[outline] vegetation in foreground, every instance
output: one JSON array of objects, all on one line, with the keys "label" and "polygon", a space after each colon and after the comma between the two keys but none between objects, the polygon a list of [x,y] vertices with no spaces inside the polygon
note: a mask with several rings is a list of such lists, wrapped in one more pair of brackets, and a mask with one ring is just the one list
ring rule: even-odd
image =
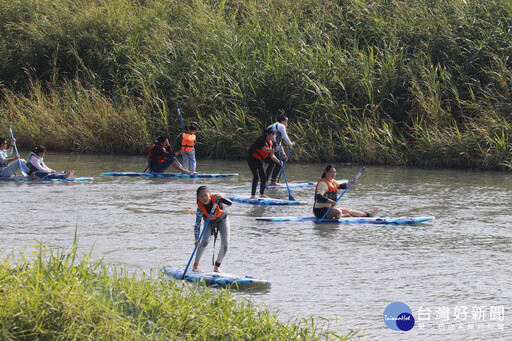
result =
[{"label": "vegetation in foreground", "polygon": [[234,295],[228,290],[200,290],[174,284],[162,278],[155,280],[144,274],[140,279],[121,270],[108,268],[99,261],[93,261],[90,255],[78,256],[75,244],[71,252],[46,248],[39,243],[34,249],[31,259],[23,257],[16,262],[11,258],[2,261],[0,267],[0,339],[5,340],[210,340],[312,340],[329,339],[344,340],[354,335],[342,336],[317,327],[312,320],[301,320],[296,323],[283,324],[275,315],[266,310],[261,310],[249,301]]},{"label": "vegetation in foreground", "polygon": [[467,167],[512,170],[512,66],[510,57],[512,49],[512,1],[444,0],[352,0],[348,1],[284,0],[265,1],[171,0],[156,1],[134,0],[0,0],[0,132],[5,136],[7,124],[14,127],[20,144],[26,148],[43,143],[49,148],[89,152],[126,152],[145,153],[155,135],[178,136],[180,129],[175,103],[182,105],[185,123],[198,122],[200,127],[198,153],[202,157],[242,158],[251,140],[283,110],[290,116],[290,132],[298,143],[291,158],[313,161],[321,160],[435,167]]}]

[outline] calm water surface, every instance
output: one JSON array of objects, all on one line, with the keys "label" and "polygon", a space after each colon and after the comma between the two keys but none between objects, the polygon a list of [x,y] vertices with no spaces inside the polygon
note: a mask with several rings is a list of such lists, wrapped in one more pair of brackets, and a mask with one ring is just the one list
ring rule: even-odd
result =
[{"label": "calm water surface", "polygon": [[[254,301],[277,311],[284,322],[302,317],[318,316],[329,321],[329,327],[338,332],[364,328],[365,340],[418,340],[445,339],[458,340],[507,339],[511,333],[512,281],[512,232],[511,209],[512,175],[496,172],[374,167],[370,166],[357,185],[353,186],[340,201],[343,206],[363,210],[380,207],[382,216],[436,216],[436,221],[402,227],[371,225],[339,225],[289,222],[273,223],[254,221],[257,216],[293,216],[311,214],[311,204],[285,207],[255,206],[235,203],[228,209],[231,223],[231,245],[223,264],[224,271],[272,280],[270,291],[251,294]],[[145,158],[141,156],[75,155],[51,152],[44,158],[48,165],[59,170],[76,169],[77,176],[94,177],[93,183],[30,183],[0,182],[4,202],[0,234],[1,255],[26,249],[38,239],[48,246],[72,246],[75,227],[78,227],[80,249],[100,256],[104,252],[107,263],[122,264],[129,269],[152,270],[164,265],[185,266],[193,249],[193,227],[195,219],[195,190],[200,185],[207,184],[213,192],[249,194],[249,190],[234,189],[251,183],[250,172],[245,162],[199,160],[198,171],[203,172],[238,172],[239,177],[218,179],[158,179],[101,177],[99,173],[109,171],[143,171]],[[416,320],[415,328],[407,332],[391,331],[382,320],[386,305],[396,301],[404,302],[410,307]],[[317,181],[326,164],[288,164],[285,171],[290,182]],[[338,167],[338,179],[352,179],[362,166]],[[312,202],[313,189],[291,189],[295,199]],[[203,256],[202,269],[210,269],[212,248]],[[288,198],[286,190],[267,190],[268,196]]]}]

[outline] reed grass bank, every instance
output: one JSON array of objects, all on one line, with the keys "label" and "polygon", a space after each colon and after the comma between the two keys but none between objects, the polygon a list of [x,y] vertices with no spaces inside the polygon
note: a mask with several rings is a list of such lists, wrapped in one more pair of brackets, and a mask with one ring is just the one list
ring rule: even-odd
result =
[{"label": "reed grass bank", "polygon": [[90,254],[79,255],[75,246],[69,251],[48,248],[38,243],[29,257],[8,257],[0,262],[0,338],[4,340],[243,340],[320,340],[327,339],[346,340],[354,336],[354,331],[346,336],[334,333],[315,324],[312,319],[300,319],[292,323],[282,323],[274,313],[256,306],[248,300],[234,294],[228,290],[204,290],[200,288],[192,289],[166,281],[155,274],[136,276],[118,268],[108,267],[100,261],[94,260]]},{"label": "reed grass bank", "polygon": [[512,170],[512,144],[509,137],[512,129],[512,71],[510,59],[512,48],[512,1],[444,0],[383,0],[317,1],[313,0],[231,1],[55,0],[0,0],[0,75],[1,83],[0,124],[3,132],[8,123],[16,129],[20,144],[27,146],[42,143],[51,148],[89,152],[146,152],[153,138],[161,133],[177,138],[180,128],[175,104],[179,103],[183,110],[185,124],[198,123],[198,154],[203,157],[242,158],[252,140],[283,111],[290,116],[290,133],[297,144],[291,159],[307,161],[335,161],[397,165],[499,169]]}]

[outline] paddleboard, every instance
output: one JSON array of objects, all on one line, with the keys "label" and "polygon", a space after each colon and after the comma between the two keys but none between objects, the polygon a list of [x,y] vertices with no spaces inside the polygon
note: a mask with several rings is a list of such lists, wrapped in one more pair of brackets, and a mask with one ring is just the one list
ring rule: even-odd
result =
[{"label": "paddleboard", "polygon": [[[271,286],[271,282],[267,280],[257,279],[250,276],[244,276],[244,277],[236,275],[224,273],[210,272],[194,272],[189,269],[185,277],[186,282],[201,283],[207,286],[220,287],[230,286],[232,288],[242,289],[259,287],[263,288]],[[165,266],[162,270],[168,275],[173,277],[179,280],[183,280],[183,276],[184,268],[178,268],[167,266]]]},{"label": "paddleboard", "polygon": [[[352,223],[361,224],[373,224],[396,225],[414,224],[429,221],[435,219],[435,217],[418,217],[402,218],[380,217],[348,217],[350,218],[330,219],[323,219],[320,223],[327,223],[348,224]],[[320,219],[313,216],[301,216],[299,217],[258,217],[255,219],[259,221],[278,222],[288,221],[295,222],[303,222],[307,221],[316,222],[320,222]]]},{"label": "paddleboard", "polygon": [[283,199],[271,198],[251,198],[250,196],[246,195],[227,194],[223,196],[230,200],[241,203],[257,205],[287,205],[306,204],[306,202],[300,201],[296,201]]},{"label": "paddleboard", "polygon": [[[308,183],[290,183],[288,184],[289,188],[312,188],[316,187],[316,183],[310,182],[306,182]],[[287,189],[286,184],[282,184],[281,186],[276,186],[266,185],[265,189]],[[236,189],[249,189],[252,187],[250,186],[243,186],[239,187],[234,188]],[[349,181],[347,180],[341,180],[340,183],[346,183]]]},{"label": "paddleboard", "polygon": [[118,177],[122,176],[129,177],[139,177],[162,178],[221,178],[226,177],[237,176],[237,173],[228,173],[222,174],[210,173],[212,174],[206,173],[185,174],[179,173],[155,173],[133,172],[109,172],[105,173],[101,173],[102,176],[114,176]]},{"label": "paddleboard", "polygon": [[57,178],[41,178],[37,179],[28,177],[0,177],[0,180],[7,181],[21,181],[50,182],[88,182],[93,180],[93,178],[84,177],[76,178],[61,179]]}]

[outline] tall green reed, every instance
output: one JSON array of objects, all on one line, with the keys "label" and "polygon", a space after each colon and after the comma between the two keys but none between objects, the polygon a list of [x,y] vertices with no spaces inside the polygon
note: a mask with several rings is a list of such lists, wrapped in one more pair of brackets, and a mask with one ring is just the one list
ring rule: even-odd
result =
[{"label": "tall green reed", "polygon": [[357,335],[353,331],[345,336],[333,332],[311,319],[299,319],[295,322],[283,323],[270,311],[254,305],[250,300],[238,297],[228,290],[205,290],[197,286],[189,288],[164,279],[163,275],[154,273],[130,274],[121,268],[115,268],[94,257],[91,250],[86,254],[81,254],[75,236],[75,244],[68,250],[46,247],[39,242],[34,245],[29,257],[22,254],[16,257],[12,255],[1,261],[0,270],[0,338],[8,340],[114,339],[119,340],[195,340],[199,339],[228,340],[253,339],[258,340],[294,340],[347,339]]}]

